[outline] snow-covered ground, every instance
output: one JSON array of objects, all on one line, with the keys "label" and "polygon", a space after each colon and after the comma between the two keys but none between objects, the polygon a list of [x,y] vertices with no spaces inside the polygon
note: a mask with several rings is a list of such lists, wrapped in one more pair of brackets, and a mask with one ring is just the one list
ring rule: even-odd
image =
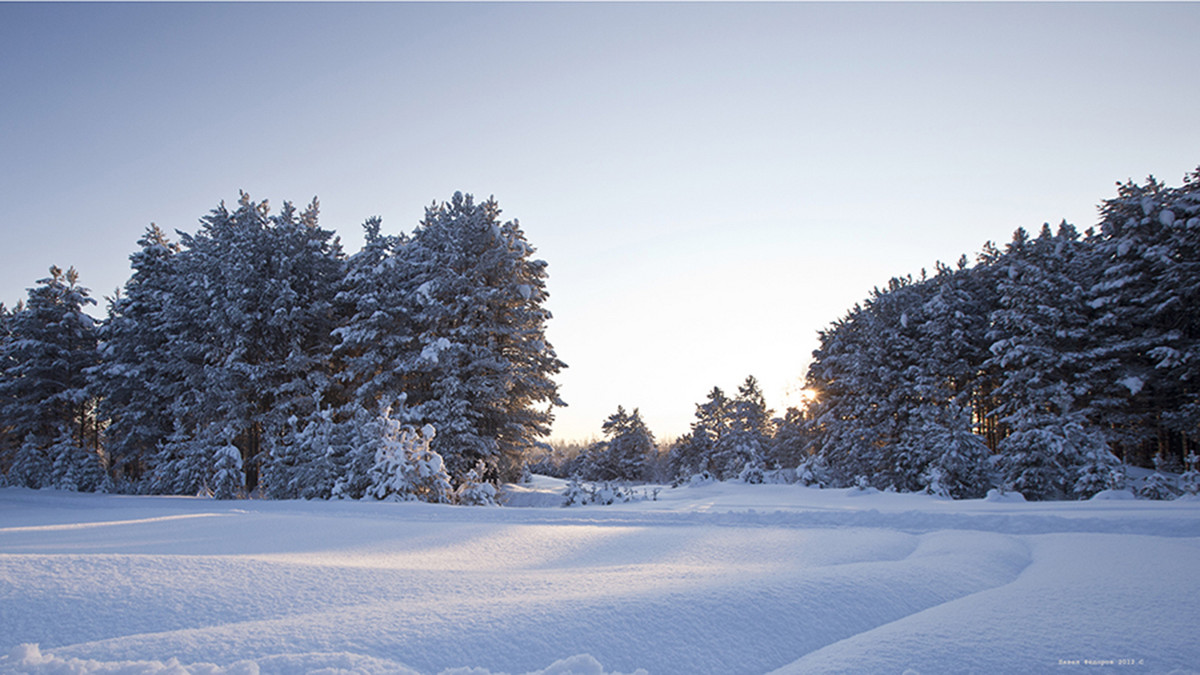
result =
[{"label": "snow-covered ground", "polygon": [[392,503],[217,501],[187,498],[105,496],[16,489],[0,489],[0,673],[276,673],[631,673],[922,673],[1091,672],[1097,668],[1142,674],[1200,670],[1200,502],[1103,499],[1077,503],[953,502],[922,496],[770,485],[717,484],[661,490],[656,501],[559,509],[562,482],[539,477],[532,486],[510,489],[508,508],[474,508]]}]

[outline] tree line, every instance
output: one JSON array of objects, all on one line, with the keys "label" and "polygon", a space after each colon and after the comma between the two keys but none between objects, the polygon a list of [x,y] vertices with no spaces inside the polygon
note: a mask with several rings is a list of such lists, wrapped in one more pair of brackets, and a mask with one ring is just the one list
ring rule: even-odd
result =
[{"label": "tree line", "polygon": [[[994,485],[1036,499],[1082,498],[1122,485],[1127,464],[1187,471],[1184,484],[1200,489],[1195,450],[1200,432],[1200,168],[1175,188],[1154,180],[1119,184],[1116,197],[1101,202],[1099,224],[1081,233],[1065,222],[1033,234],[1019,228],[1003,249],[989,242],[974,259],[891,280],[822,331],[805,380],[814,401],[776,416],[752,376],[731,396],[716,386],[700,404],[689,434],[660,447],[636,409],[620,408],[602,424],[603,439],[558,453],[541,444],[560,402],[553,376],[565,367],[545,338],[545,268],[515,221],[501,222],[495,200],[477,204],[468,194],[431,206],[412,235],[383,235],[379,218],[366,221],[364,249],[347,257],[330,232],[317,226],[317,201],[301,212],[288,203],[277,214],[244,194],[234,210],[219,206],[175,243],[151,225],[132,257],[133,275],[99,323],[82,310],[95,302],[73,272],[53,268],[15,311],[0,310],[0,465],[9,485],[223,496],[394,498],[485,503],[494,498],[496,484],[517,479],[524,469],[597,481],[765,480],[783,475],[807,483],[927,492],[958,498],[978,497]],[[1166,497],[1172,488],[1156,478],[1145,490]]]},{"label": "tree line", "polygon": [[[987,242],[972,264],[965,255],[953,266],[938,263],[934,273],[894,278],[821,332],[805,382],[815,400],[804,410],[790,409],[780,418],[766,408],[753,377],[730,399],[717,387],[697,407],[692,432],[661,450],[637,414],[620,409],[604,426],[605,438],[571,457],[542,457],[543,468],[592,480],[634,479],[662,473],[663,457],[668,458],[667,475],[678,483],[692,476],[759,481],[766,472],[786,469],[790,477],[820,485],[920,491],[958,498],[978,497],[994,486],[1037,499],[1084,498],[1125,484],[1124,465],[1184,470],[1183,487],[1200,492],[1195,449],[1200,441],[1200,168],[1175,188],[1150,178],[1143,184],[1119,183],[1116,197],[1101,202],[1099,224],[1081,233],[1067,223],[1032,234],[1020,228],[1003,248]],[[1158,473],[1143,487],[1148,496],[1168,496],[1170,489]]]},{"label": "tree line", "polygon": [[319,227],[317,200],[301,211],[288,202],[277,213],[243,193],[235,209],[222,204],[203,218],[196,233],[179,232],[175,242],[156,226],[149,227],[131,257],[132,277],[108,303],[106,319],[97,322],[84,310],[95,302],[74,271],[54,268],[13,311],[0,307],[0,467],[8,485],[168,494],[259,495],[275,498],[370,497],[474,502],[489,499],[495,484],[519,477],[525,452],[550,430],[553,406],[562,405],[553,376],[565,367],[545,338],[546,262],[537,260],[517,221],[501,221],[498,203],[456,193],[450,201],[432,205],[411,235],[384,235],[378,217],[364,223],[364,248],[347,257],[332,232]]}]

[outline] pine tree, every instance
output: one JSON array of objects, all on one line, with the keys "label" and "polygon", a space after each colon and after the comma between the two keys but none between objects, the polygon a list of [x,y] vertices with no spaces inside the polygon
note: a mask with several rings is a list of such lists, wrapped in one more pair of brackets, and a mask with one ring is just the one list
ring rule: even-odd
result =
[{"label": "pine tree", "polygon": [[954,403],[939,405],[928,403],[914,411],[899,446],[906,446],[913,456],[921,458],[918,464],[921,472],[917,479],[920,489],[929,493],[959,499],[983,497],[990,485],[987,469],[989,452],[982,438],[970,429],[970,411]]},{"label": "pine tree", "polygon": [[1180,487],[1185,493],[1194,497],[1200,494],[1200,458],[1193,451],[1186,456],[1187,470],[1180,477]]},{"label": "pine tree", "polygon": [[394,400],[406,392],[414,368],[413,361],[421,356],[416,337],[420,331],[414,316],[416,306],[410,282],[415,273],[410,267],[406,237],[381,235],[381,219],[371,217],[364,225],[365,247],[348,259],[345,276],[339,286],[336,302],[344,318],[334,332],[337,342],[334,352],[336,379],[345,392],[344,399],[359,408],[375,412],[383,402]]},{"label": "pine tree", "polygon": [[141,249],[130,256],[133,275],[125,286],[125,292],[110,299],[107,320],[100,326],[101,360],[93,382],[100,402],[100,415],[110,423],[106,431],[106,448],[114,478],[131,488],[148,471],[156,453],[172,432],[172,420],[168,412],[180,393],[177,384],[171,381],[163,360],[171,337],[163,314],[174,301],[174,285],[178,280],[173,262],[179,250],[156,225],[151,225],[138,243]]},{"label": "pine tree", "polygon": [[601,427],[606,439],[595,444],[588,449],[589,465],[586,475],[592,481],[639,481],[645,478],[647,458],[657,454],[657,448],[653,435],[645,424],[636,408],[628,414],[622,406],[618,406],[617,412],[610,416]]},{"label": "pine tree", "polygon": [[477,205],[471,197],[457,192],[450,202],[432,206],[404,251],[413,272],[408,281],[420,332],[414,352],[418,355],[405,379],[412,421],[432,425],[439,431],[433,447],[444,456],[451,474],[458,480],[483,460],[489,482],[514,480],[519,476],[523,454],[549,432],[552,406],[562,404],[552,377],[564,367],[544,335],[550,313],[545,308],[546,262],[532,258],[534,252],[516,221],[501,221],[499,205],[492,199]]},{"label": "pine tree", "polygon": [[1097,311],[1096,329],[1100,345],[1093,356],[1088,382],[1098,393],[1093,403],[1096,416],[1104,418],[1114,441],[1123,449],[1138,455],[1145,446],[1151,454],[1168,454],[1168,430],[1200,442],[1197,381],[1200,377],[1200,323],[1193,308],[1200,298],[1200,169],[1179,188],[1169,188],[1151,176],[1143,186],[1130,182],[1119,186],[1117,197],[1102,204],[1101,235],[1094,258],[1103,273],[1089,292],[1089,305]]},{"label": "pine tree", "polygon": [[[294,432],[319,416],[332,381],[329,369],[335,323],[332,298],[343,272],[340,247],[329,231],[319,229],[317,200],[301,213],[288,203],[273,217],[266,202],[254,202],[244,192],[234,212],[221,205],[204,218],[197,234],[182,233],[179,251],[170,255],[170,279],[164,295],[171,301],[153,314],[151,323],[163,340],[151,353],[157,392],[173,394],[170,400],[171,434],[159,442],[150,481],[151,490],[189,494],[235,481],[232,466],[241,467],[240,486],[213,490],[220,495],[248,493],[260,488],[276,497],[297,496],[285,486],[297,486],[292,473],[308,461],[321,462],[325,449],[288,445],[302,437]],[[227,447],[237,447],[241,462],[232,462]],[[159,401],[136,402],[157,405]]]},{"label": "pine tree", "polygon": [[849,486],[863,476],[871,485],[906,490],[920,489],[920,478],[929,460],[914,445],[903,443],[911,411],[932,395],[920,386],[928,379],[922,372],[921,313],[928,287],[906,278],[893,278],[886,289],[875,289],[865,304],[855,307],[848,316],[820,334],[821,343],[808,374],[808,388],[818,392],[818,402],[813,411],[813,426],[820,433],[814,447],[823,457],[830,478],[837,486]]},{"label": "pine tree", "polygon": [[1161,456],[1154,456],[1154,463],[1155,471],[1145,479],[1142,485],[1137,489],[1136,494],[1141,498],[1153,500],[1172,500],[1177,497],[1169,479],[1164,474],[1162,468],[1163,461]]},{"label": "pine tree", "polygon": [[772,411],[766,407],[765,398],[754,376],[748,376],[738,391],[738,396],[729,402],[726,414],[727,419],[724,431],[716,440],[711,464],[717,477],[723,480],[740,476],[747,467],[755,468],[757,476],[761,477],[764,455],[772,434],[771,423]]},{"label": "pine tree", "polygon": [[1004,482],[1031,499],[1052,499],[1072,495],[1078,469],[1088,456],[1096,457],[1107,451],[1102,436],[1095,432],[1077,400],[1085,388],[1078,385],[1081,369],[1077,364],[1078,355],[1091,351],[1089,320],[1083,301],[1084,291],[1075,262],[1081,246],[1074,230],[1064,223],[1056,236],[1047,225],[1036,240],[1030,240],[1024,230],[1017,231],[1003,261],[1007,273],[1000,276],[1001,308],[994,312],[990,337],[995,341],[991,348],[993,356],[984,367],[997,374],[1000,383],[995,392],[1003,402],[997,412],[1011,431],[1001,442],[998,464]]},{"label": "pine tree", "polygon": [[729,411],[731,403],[720,387],[715,387],[709,392],[707,401],[696,405],[695,418],[689,433],[679,439],[671,449],[669,463],[676,480],[685,480],[693,475],[714,470],[713,458],[718,440],[725,435],[729,427]]},{"label": "pine tree", "polygon": [[[10,404],[12,391],[4,385],[4,381],[8,376],[9,368],[12,362],[9,356],[12,337],[12,313],[0,302],[0,410],[7,409]],[[7,484],[6,476],[9,470],[9,465],[12,460],[21,441],[16,435],[17,431],[7,419],[0,417],[0,487]],[[23,305],[19,305],[16,312],[23,310]]]},{"label": "pine tree", "polygon": [[88,372],[98,361],[95,321],[82,310],[94,302],[87,289],[79,286],[77,271],[50,267],[50,275],[29,291],[25,306],[6,320],[9,336],[2,342],[0,385],[0,419],[4,419],[9,438],[18,439],[13,457],[8,458],[8,484],[30,487],[62,487],[84,490],[98,490],[103,472],[103,458],[95,408],[96,401],[89,386]]},{"label": "pine tree", "polygon": [[775,433],[770,442],[764,461],[773,468],[797,468],[810,456],[808,451],[812,440],[809,411],[794,407],[789,407],[782,418],[775,420]]}]

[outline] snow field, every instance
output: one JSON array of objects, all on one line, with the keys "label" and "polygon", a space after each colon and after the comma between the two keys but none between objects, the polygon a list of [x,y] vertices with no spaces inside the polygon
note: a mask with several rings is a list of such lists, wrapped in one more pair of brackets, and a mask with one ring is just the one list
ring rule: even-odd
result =
[{"label": "snow field", "polygon": [[1077,659],[1134,659],[1140,672],[1186,671],[1200,663],[1193,627],[1200,625],[1200,502],[1097,501],[1081,503],[950,502],[922,496],[725,483],[661,491],[659,500],[565,509],[550,507],[563,483],[540,477],[534,486],[510,489],[513,503],[544,504],[527,508],[468,508],[409,503],[215,501],[183,498],[124,497],[0,489],[0,672],[422,673],[648,673],[977,672],[1057,672],[1087,666],[1059,665]]}]

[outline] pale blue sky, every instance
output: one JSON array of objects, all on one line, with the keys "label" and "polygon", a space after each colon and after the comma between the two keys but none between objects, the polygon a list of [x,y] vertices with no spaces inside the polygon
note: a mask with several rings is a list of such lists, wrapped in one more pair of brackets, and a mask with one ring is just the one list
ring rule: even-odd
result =
[{"label": "pale blue sky", "polygon": [[551,340],[566,363],[556,436],[591,437],[618,404],[640,408],[660,438],[687,432],[695,406],[714,384],[732,392],[747,374],[757,375],[775,407],[802,376],[818,332],[887,279],[974,253],[988,240],[1006,242],[1013,229],[1066,219],[1085,229],[1117,181],[1154,174],[1173,185],[1200,163],[1200,4],[134,4],[0,5],[0,300],[11,307],[51,264],[74,266],[99,297],[128,279],[128,257],[148,223],[189,231],[219,200],[236,201],[239,188],[276,203],[321,197],[323,226],[338,230],[349,253],[358,250],[362,220],[380,214],[388,231],[412,230],[428,204],[459,190],[496,198],[550,265]]}]

